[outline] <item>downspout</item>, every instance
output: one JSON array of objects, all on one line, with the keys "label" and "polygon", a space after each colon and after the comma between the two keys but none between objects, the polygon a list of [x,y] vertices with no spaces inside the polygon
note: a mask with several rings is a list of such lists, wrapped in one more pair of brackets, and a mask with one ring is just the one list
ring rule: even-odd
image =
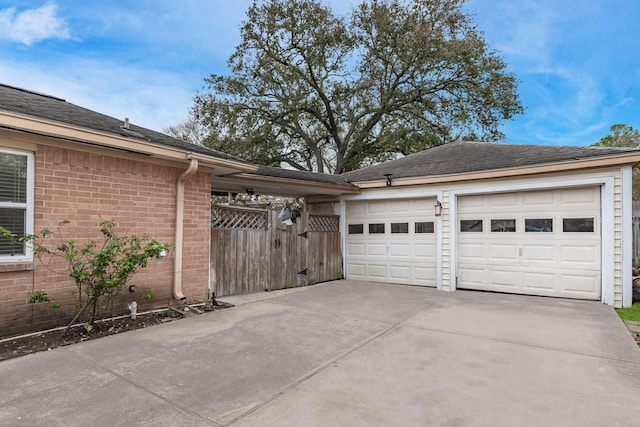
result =
[{"label": "downspout", "polygon": [[184,210],[184,195],[185,181],[192,175],[197,172],[198,164],[198,160],[188,157],[190,161],[189,167],[180,175],[177,181],[176,194],[176,206],[175,241],[174,269],[173,286],[173,294],[175,299],[181,300],[185,300],[186,296],[182,292],[182,269],[183,247]]}]

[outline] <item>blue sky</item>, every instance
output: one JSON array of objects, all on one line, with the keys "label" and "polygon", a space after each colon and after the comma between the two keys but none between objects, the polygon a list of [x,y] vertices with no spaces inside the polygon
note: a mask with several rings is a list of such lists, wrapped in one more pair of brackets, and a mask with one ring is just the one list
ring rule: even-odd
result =
[{"label": "blue sky", "polygon": [[[129,117],[132,123],[158,130],[186,119],[195,93],[203,88],[203,79],[211,73],[225,74],[227,59],[239,41],[239,27],[251,0],[124,0],[96,1],[78,0],[0,1],[0,82],[61,97],[70,102],[119,118]],[[498,50],[520,82],[519,91],[526,113],[503,125],[506,142],[557,145],[588,145],[607,134],[611,125],[622,122],[640,129],[640,1],[634,0],[469,0],[467,6],[491,47]],[[336,13],[346,13],[352,0],[326,0]]]}]

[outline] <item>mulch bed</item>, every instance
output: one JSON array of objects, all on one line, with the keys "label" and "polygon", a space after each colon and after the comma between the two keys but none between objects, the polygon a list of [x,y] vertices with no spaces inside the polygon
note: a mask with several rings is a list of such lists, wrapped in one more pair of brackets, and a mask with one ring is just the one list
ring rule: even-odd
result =
[{"label": "mulch bed", "polygon": [[[0,343],[0,361],[38,352],[51,350],[55,348],[139,329],[179,320],[189,316],[196,315],[193,309],[184,312],[180,306],[174,310],[168,309],[160,312],[138,315],[135,320],[128,317],[119,319],[96,322],[90,332],[83,326],[75,326],[70,329],[65,336],[62,336],[64,330],[45,332],[25,337],[17,337]],[[218,305],[207,304],[199,306],[197,310],[205,313],[231,307],[234,305],[219,302]]]}]

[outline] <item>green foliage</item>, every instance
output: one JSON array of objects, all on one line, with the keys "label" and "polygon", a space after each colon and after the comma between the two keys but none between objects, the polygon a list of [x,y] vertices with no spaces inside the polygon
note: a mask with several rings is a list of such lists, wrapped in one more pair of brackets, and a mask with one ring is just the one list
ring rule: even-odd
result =
[{"label": "green foliage", "polygon": [[[640,148],[640,131],[628,125],[622,124],[613,124],[610,129],[611,133],[603,137],[597,142],[590,145],[592,146],[613,148],[617,147],[634,148]],[[640,168],[636,167],[633,169],[632,182],[632,196],[633,200],[640,200]]]},{"label": "green foliage", "polygon": [[515,77],[506,71],[506,64],[496,52],[488,47],[482,35],[462,8],[466,0],[364,0],[353,8],[348,16],[338,16],[317,0],[254,0],[241,29],[241,41],[228,61],[230,75],[212,75],[206,80],[209,90],[196,96],[192,115],[209,133],[204,145],[265,165],[278,166],[283,162],[297,169],[341,173],[472,135],[488,141],[504,138],[498,127],[503,121],[523,112],[517,93]]},{"label": "green foliage", "polygon": [[[149,236],[125,235],[117,235],[114,230],[115,224],[110,221],[100,222],[102,238],[100,242],[92,241],[81,243],[74,239],[64,240],[62,236],[62,229],[70,223],[66,220],[59,223],[56,233],[44,228],[39,234],[28,235],[22,239],[33,246],[34,253],[46,264],[56,258],[64,260],[69,268],[69,276],[74,279],[77,289],[77,310],[71,325],[90,307],[89,324],[93,324],[97,318],[98,310],[102,301],[118,294],[137,271],[146,267],[150,258],[159,257],[161,252],[168,248]],[[10,231],[0,227],[0,233],[12,239],[17,239]],[[45,298],[47,294],[39,290],[38,293],[31,298]]]},{"label": "green foliage", "polygon": [[50,302],[50,300],[46,292],[42,290],[38,291],[33,291],[29,299],[29,303],[32,304],[46,302]]},{"label": "green foliage", "polygon": [[35,291],[30,295],[29,300],[29,304],[43,303],[48,302],[53,309],[59,309],[61,306],[61,304],[49,299],[48,295],[45,291],[41,290],[39,291]]},{"label": "green foliage", "polygon": [[640,302],[634,302],[631,307],[615,309],[621,319],[626,320],[640,322]]},{"label": "green foliage", "polygon": [[597,142],[592,144],[592,146],[607,147],[621,147],[636,148],[640,147],[640,131],[639,131],[631,126],[623,124],[613,124],[610,129],[611,133],[603,137]]},{"label": "green foliage", "polygon": [[146,300],[150,301],[154,299],[155,298],[155,294],[153,290],[150,288],[146,288],[143,294],[143,295]]}]

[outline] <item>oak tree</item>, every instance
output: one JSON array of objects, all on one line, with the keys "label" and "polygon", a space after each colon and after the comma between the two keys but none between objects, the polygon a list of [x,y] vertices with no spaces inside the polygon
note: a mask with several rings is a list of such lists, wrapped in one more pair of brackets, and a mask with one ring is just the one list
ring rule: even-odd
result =
[{"label": "oak tree", "polygon": [[465,0],[364,0],[344,16],[338,16],[317,0],[254,0],[241,27],[241,41],[228,60],[229,73],[225,75],[212,74],[206,81],[208,89],[195,97],[193,115],[209,132],[204,144],[264,165],[285,165],[302,170],[341,173],[472,135],[484,140],[498,140],[504,137],[499,128],[503,121],[523,112],[517,93],[517,82],[498,53],[490,48],[464,8]]},{"label": "oak tree", "polygon": [[[640,131],[629,125],[623,124],[615,124],[610,127],[610,133],[591,145],[593,146],[606,147],[615,147],[640,148]],[[633,200],[640,200],[640,167],[634,167],[632,174],[632,196]]]}]

